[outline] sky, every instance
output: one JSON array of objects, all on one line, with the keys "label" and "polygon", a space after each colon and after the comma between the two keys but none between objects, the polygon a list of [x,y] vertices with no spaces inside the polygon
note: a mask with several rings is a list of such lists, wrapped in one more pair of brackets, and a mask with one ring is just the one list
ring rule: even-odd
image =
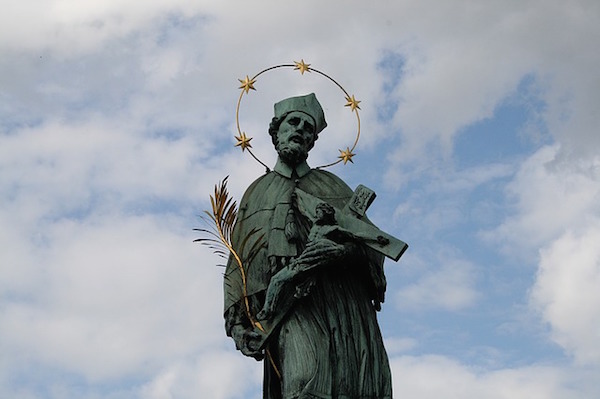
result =
[{"label": "sky", "polygon": [[[521,0],[517,1],[344,0],[292,2],[261,0],[251,2],[170,0],[120,1],[23,0],[4,4],[0,24],[0,398],[96,399],[257,398],[261,396],[262,364],[241,355],[225,335],[222,316],[222,260],[207,247],[194,242],[214,186],[228,175],[230,195],[239,200],[248,184],[263,174],[265,168],[234,146],[239,80],[272,66],[302,60],[333,78],[360,102],[361,135],[353,162],[329,168],[353,188],[362,183],[378,193],[367,214],[380,228],[411,245],[399,262],[386,261],[388,291],[379,319],[392,370],[396,398],[600,398],[600,111],[600,3],[596,1]],[[258,157],[270,166],[276,161],[267,131],[274,101],[314,91],[323,104],[328,122],[307,162],[313,166],[329,163],[356,139],[356,122],[337,86],[319,74],[282,68],[261,75],[240,106],[240,122]]]}]

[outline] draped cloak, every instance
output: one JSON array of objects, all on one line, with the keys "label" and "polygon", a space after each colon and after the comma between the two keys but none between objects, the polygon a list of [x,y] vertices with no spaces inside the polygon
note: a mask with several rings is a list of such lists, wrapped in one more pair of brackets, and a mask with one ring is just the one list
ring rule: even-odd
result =
[{"label": "draped cloak", "polygon": [[[263,399],[329,398],[334,399],[390,399],[392,395],[390,368],[377,321],[375,308],[382,302],[386,284],[383,272],[383,256],[359,244],[357,244],[352,255],[339,262],[319,268],[309,295],[297,300],[268,342],[268,348],[272,359],[264,361]],[[245,262],[246,288],[252,314],[256,315],[262,307],[270,279],[289,259],[299,255],[312,222],[305,210],[297,209],[301,233],[300,244],[288,241],[284,233],[287,215],[292,207],[293,190],[300,189],[342,210],[353,194],[352,190],[338,177],[326,171],[310,168],[304,163],[292,170],[279,160],[274,171],[269,172],[252,183],[242,198],[232,238],[234,248]],[[226,270],[224,284],[224,299],[226,330],[229,336],[234,325],[250,326],[243,299],[242,277],[237,263],[230,257]],[[261,236],[264,246],[248,261],[250,245]],[[276,375],[271,360],[280,372],[281,378]],[[259,233],[251,234],[252,229],[259,229]],[[242,250],[242,243],[249,236]]]}]

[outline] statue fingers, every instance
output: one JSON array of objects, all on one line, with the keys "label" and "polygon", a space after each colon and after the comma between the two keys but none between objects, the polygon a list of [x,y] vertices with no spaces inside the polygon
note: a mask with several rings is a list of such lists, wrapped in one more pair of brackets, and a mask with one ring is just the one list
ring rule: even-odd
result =
[{"label": "statue fingers", "polygon": [[258,361],[262,360],[264,357],[264,353],[261,351],[257,351],[250,348],[245,347],[241,349],[242,354],[249,357],[252,357]]},{"label": "statue fingers", "polygon": [[335,245],[329,245],[317,248],[309,255],[317,257],[323,257],[329,259],[335,259],[341,257],[345,252],[345,246],[337,244]]}]

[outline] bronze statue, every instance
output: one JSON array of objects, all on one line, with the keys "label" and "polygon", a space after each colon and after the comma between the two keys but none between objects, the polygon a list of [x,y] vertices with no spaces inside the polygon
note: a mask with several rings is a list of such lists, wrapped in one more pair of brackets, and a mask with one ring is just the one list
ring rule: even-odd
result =
[{"label": "bronze statue", "polygon": [[376,315],[384,299],[386,284],[383,268],[383,254],[397,260],[407,248],[406,244],[380,231],[367,220],[364,213],[375,194],[361,185],[355,194],[341,179],[329,172],[308,167],[306,159],[319,134],[326,126],[324,113],[314,94],[280,100],[274,107],[274,117],[268,129],[279,158],[275,167],[250,185],[242,198],[231,238],[233,248],[246,262],[242,270],[231,255],[227,264],[224,288],[224,312],[226,331],[243,354],[264,361],[264,398],[392,398],[391,374]]}]

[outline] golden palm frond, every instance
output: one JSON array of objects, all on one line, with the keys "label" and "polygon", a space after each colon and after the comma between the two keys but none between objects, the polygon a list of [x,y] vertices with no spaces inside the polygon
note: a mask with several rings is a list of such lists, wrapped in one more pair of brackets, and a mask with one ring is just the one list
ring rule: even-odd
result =
[{"label": "golden palm frond", "polygon": [[[220,184],[215,185],[214,196],[210,196],[212,212],[204,211],[209,220],[203,217],[202,218],[207,224],[211,225],[211,229],[195,229],[193,230],[208,234],[209,238],[200,238],[193,241],[209,246],[217,254],[222,257],[227,259],[231,256],[237,264],[241,277],[242,288],[242,293],[246,314],[252,325],[265,333],[265,331],[261,324],[255,319],[250,310],[249,301],[247,291],[247,282],[246,278],[247,266],[265,244],[263,241],[264,234],[260,235],[257,239],[253,241],[252,245],[247,252],[247,257],[243,260],[233,247],[232,240],[233,231],[237,217],[237,204],[229,195],[227,188],[227,175]],[[243,238],[239,248],[241,254],[245,253],[245,247],[256,234],[260,232],[260,229],[254,228]],[[281,379],[281,375],[269,350],[265,349],[266,353],[278,377]],[[230,285],[227,273],[225,276],[225,284]]]},{"label": "golden palm frond", "polygon": [[[263,245],[263,235],[259,236],[253,243],[248,252],[247,258],[244,261],[233,247],[232,240],[233,229],[237,218],[237,204],[229,195],[227,188],[228,175],[219,184],[215,185],[214,196],[210,196],[212,212],[204,211],[209,220],[203,217],[204,221],[211,225],[211,229],[193,229],[197,231],[208,234],[208,238],[199,238],[193,241],[209,246],[217,254],[222,257],[227,259],[230,255],[237,265],[240,272],[242,285],[242,295],[244,302],[247,315],[252,324],[262,331],[265,331],[260,324],[251,313],[247,294],[246,263],[249,263]],[[250,238],[256,235],[261,230],[257,229],[252,229],[242,241],[239,250],[243,255],[245,246],[250,242]]]}]

